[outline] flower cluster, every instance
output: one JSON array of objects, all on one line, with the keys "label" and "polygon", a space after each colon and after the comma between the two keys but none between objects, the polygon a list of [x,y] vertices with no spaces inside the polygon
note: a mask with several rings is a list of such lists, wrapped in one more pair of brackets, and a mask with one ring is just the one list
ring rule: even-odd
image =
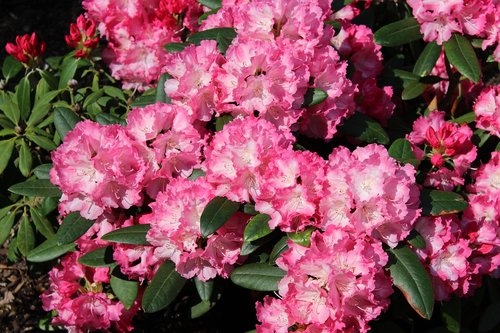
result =
[{"label": "flower cluster", "polygon": [[91,19],[86,19],[82,14],[77,18],[77,22],[70,25],[70,34],[65,36],[65,40],[69,47],[76,49],[75,58],[82,58],[89,57],[93,49],[96,48],[100,38],[96,34],[96,26],[95,22]]},{"label": "flower cluster", "polygon": [[26,66],[30,67],[38,65],[41,57],[45,52],[46,45],[44,41],[39,41],[38,37],[35,32],[30,35],[26,34],[21,36],[17,36],[15,44],[13,43],[7,43],[5,47],[6,51],[17,60],[22,63]]},{"label": "flower cluster", "polygon": [[476,117],[476,126],[491,133],[493,135],[500,137],[500,85],[486,87],[484,90],[483,90],[477,99],[474,105],[474,110]]}]

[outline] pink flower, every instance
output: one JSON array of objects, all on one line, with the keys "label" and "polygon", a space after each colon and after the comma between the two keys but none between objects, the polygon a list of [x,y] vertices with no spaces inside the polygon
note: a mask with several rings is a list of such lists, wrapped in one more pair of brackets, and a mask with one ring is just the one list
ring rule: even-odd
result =
[{"label": "pink flower", "polygon": [[29,67],[35,66],[39,64],[41,56],[45,53],[46,45],[44,41],[39,41],[35,32],[30,35],[26,34],[22,36],[17,36],[15,44],[13,43],[7,43],[5,47],[6,51],[17,60],[22,63]]},{"label": "pink flower", "polygon": [[474,111],[476,115],[476,126],[491,133],[493,135],[500,137],[500,85],[486,87],[483,91],[482,91],[474,105]]}]

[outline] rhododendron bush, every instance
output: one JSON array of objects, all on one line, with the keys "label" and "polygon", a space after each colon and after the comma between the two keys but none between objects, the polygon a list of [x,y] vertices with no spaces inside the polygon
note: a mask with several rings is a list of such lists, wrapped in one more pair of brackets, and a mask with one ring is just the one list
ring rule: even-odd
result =
[{"label": "rhododendron bush", "polygon": [[[65,41],[74,50],[63,59],[42,58],[47,42],[39,41],[36,34],[21,36],[7,45],[0,99],[0,172],[25,176],[9,184],[11,203],[0,210],[0,242],[9,241],[10,259],[52,263],[49,288],[42,293],[43,309],[51,312],[50,325],[74,332],[103,331],[129,332],[142,314],[175,309],[182,296],[189,301],[191,319],[211,315],[224,300],[227,285],[257,291],[247,295],[256,306],[246,310],[255,319],[255,332],[467,331],[489,332],[498,329],[500,258],[500,2],[496,0],[458,1],[409,1],[245,0],[186,0],[110,1],[84,0],[85,15],[72,24]],[[231,332],[252,330],[234,323]],[[14,81],[24,64],[25,74],[16,85]],[[473,305],[481,310],[462,316]]]}]

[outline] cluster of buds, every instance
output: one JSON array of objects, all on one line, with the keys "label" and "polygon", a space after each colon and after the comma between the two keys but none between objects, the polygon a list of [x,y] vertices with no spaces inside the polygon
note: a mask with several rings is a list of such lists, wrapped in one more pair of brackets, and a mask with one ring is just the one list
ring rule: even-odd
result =
[{"label": "cluster of buds", "polygon": [[82,14],[77,18],[77,22],[70,25],[70,34],[65,36],[65,40],[69,47],[76,49],[75,58],[85,58],[89,57],[92,50],[97,46],[99,39],[96,33],[96,26],[95,22],[91,19],[86,19]]},{"label": "cluster of buds", "polygon": [[28,67],[32,67],[37,66],[40,62],[40,58],[45,52],[46,45],[44,41],[39,41],[35,32],[30,35],[26,34],[22,36],[17,36],[15,43],[7,43],[5,47],[6,51],[17,60],[23,64]]}]

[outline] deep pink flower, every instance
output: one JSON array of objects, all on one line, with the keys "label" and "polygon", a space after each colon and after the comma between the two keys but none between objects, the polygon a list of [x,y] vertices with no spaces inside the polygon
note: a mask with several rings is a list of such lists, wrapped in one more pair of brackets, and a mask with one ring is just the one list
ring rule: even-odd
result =
[{"label": "deep pink flower", "polygon": [[37,36],[34,32],[30,35],[26,34],[22,36],[17,36],[15,44],[13,43],[7,43],[5,47],[6,51],[17,60],[22,63],[29,67],[39,65],[41,56],[45,53],[46,45],[44,41],[39,41]]}]

